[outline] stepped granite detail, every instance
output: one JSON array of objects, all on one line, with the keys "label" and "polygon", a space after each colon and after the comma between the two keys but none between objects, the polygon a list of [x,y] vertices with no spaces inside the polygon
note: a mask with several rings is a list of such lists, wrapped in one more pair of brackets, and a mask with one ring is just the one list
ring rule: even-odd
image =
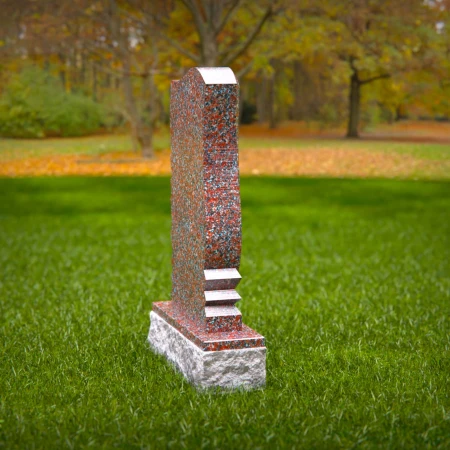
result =
[{"label": "stepped granite detail", "polygon": [[239,272],[242,236],[237,134],[239,84],[230,68],[192,68],[181,80],[171,82],[171,157],[172,179],[171,183],[172,239],[172,301],[155,302],[151,314],[151,325],[148,339],[152,348],[158,353],[164,354],[187,378],[199,387],[259,387],[265,384],[265,341],[263,337],[242,323],[242,316],[235,304],[241,300],[236,288],[241,279]]}]

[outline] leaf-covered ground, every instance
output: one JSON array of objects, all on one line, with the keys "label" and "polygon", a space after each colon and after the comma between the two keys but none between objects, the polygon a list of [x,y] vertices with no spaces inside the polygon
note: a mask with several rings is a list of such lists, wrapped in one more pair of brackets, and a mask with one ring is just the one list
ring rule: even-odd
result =
[{"label": "leaf-covered ground", "polygon": [[450,448],[450,183],[431,181],[329,180],[254,177],[242,179],[243,241],[241,308],[245,322],[266,336],[268,349],[267,388],[252,392],[197,392],[161,358],[151,352],[146,343],[152,301],[170,298],[170,181],[168,177],[136,178],[59,178],[0,179],[0,447],[11,449],[112,448],[442,448]]},{"label": "leaf-covered ground", "polygon": [[[384,125],[369,133],[365,133],[363,140],[346,140],[338,137],[343,131],[326,131],[299,123],[287,123],[274,130],[262,125],[241,126],[240,135],[240,170],[243,175],[272,175],[338,177],[372,177],[446,179],[450,178],[450,124],[444,123],[401,122],[394,125]],[[167,129],[161,129],[155,136],[156,159],[150,161],[142,159],[139,154],[131,151],[132,145],[129,137],[124,135],[108,135],[78,138],[31,140],[0,139],[0,176],[10,177],[62,175],[88,175],[99,176],[122,175],[170,175],[169,133]]]},{"label": "leaf-covered ground", "polygon": [[[434,179],[450,179],[450,145],[447,152],[438,145],[428,155],[421,144],[408,144],[401,146],[402,150],[410,146],[410,151],[399,152],[376,147],[368,147],[361,143],[358,147],[339,142],[323,142],[289,148],[278,146],[262,148],[255,148],[244,146],[240,153],[240,172],[244,175],[268,175],[348,177],[423,178]],[[105,153],[100,155],[82,154],[67,154],[45,155],[36,157],[14,158],[0,162],[0,176],[14,177],[29,176],[95,175],[99,176],[124,175],[170,175],[170,152],[165,150],[157,153],[154,160],[141,159],[136,153],[124,152]],[[269,140],[265,146],[272,145]]]}]

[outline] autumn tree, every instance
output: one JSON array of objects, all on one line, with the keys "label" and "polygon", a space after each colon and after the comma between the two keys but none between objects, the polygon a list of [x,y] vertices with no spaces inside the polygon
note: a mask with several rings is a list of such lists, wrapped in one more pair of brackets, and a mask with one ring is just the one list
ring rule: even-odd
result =
[{"label": "autumn tree", "polygon": [[[103,25],[103,35],[97,35],[98,42],[103,42],[107,49],[119,62],[117,69],[121,77],[126,107],[126,114],[131,127],[133,141],[138,144],[143,156],[150,158],[154,156],[153,141],[153,132],[157,116],[156,100],[157,92],[153,80],[153,75],[150,71],[157,63],[157,46],[154,41],[149,44],[153,46],[152,61],[147,57],[140,72],[133,69],[133,60],[136,56],[138,46],[150,36],[148,32],[139,28],[139,21],[134,20],[128,4],[119,5],[118,0],[107,0],[100,6],[99,16]],[[142,112],[140,111],[133,85],[133,76],[141,77],[149,86],[149,118],[147,124],[144,120]],[[109,38],[104,40],[105,35]]]},{"label": "autumn tree", "polygon": [[274,0],[270,0],[263,2],[252,2],[248,0],[179,0],[174,3],[174,9],[168,14],[151,13],[151,17],[157,25],[161,37],[175,52],[175,58],[182,66],[195,64],[201,66],[229,66],[240,60],[238,65],[239,69],[238,76],[242,75],[248,71],[252,61],[249,57],[249,50],[269,20],[276,12],[276,6]]},{"label": "autumn tree", "polygon": [[[154,76],[158,62],[158,37],[152,34],[152,30],[139,19],[139,14],[131,1],[121,0],[97,0],[93,2],[86,0],[58,1],[48,0],[38,3],[26,0],[20,0],[24,8],[15,14],[17,20],[5,39],[4,51],[20,60],[25,56],[29,60],[40,62],[45,66],[57,66],[62,85],[69,89],[85,89],[90,78],[92,95],[96,100],[99,74],[101,72],[106,80],[112,78],[119,81],[116,86],[122,88],[122,96],[115,94],[116,99],[123,97],[125,107],[120,109],[121,114],[128,120],[135,148],[141,150],[144,157],[153,157],[153,130],[160,112],[159,93],[154,81]],[[159,2],[151,2],[153,7]],[[88,68],[91,76],[87,76]],[[12,13],[16,10],[10,7]]]},{"label": "autumn tree", "polygon": [[414,68],[429,48],[433,46],[433,41],[436,35],[434,16],[429,6],[421,0],[412,0],[408,2],[399,2],[395,0],[349,0],[329,3],[326,13],[334,27],[330,36],[333,48],[340,60],[346,64],[349,72],[349,111],[347,131],[347,137],[354,138],[359,137],[359,129],[362,87],[370,84],[378,80],[390,78],[394,75]]},{"label": "autumn tree", "polygon": [[153,131],[160,117],[167,117],[169,80],[180,77],[192,65],[215,66],[231,65],[241,82],[241,100],[257,107],[258,119],[273,126],[285,119],[339,123],[347,119],[346,106],[348,102],[347,136],[357,138],[361,119],[368,118],[368,109],[361,111],[369,101],[373,112],[378,107],[390,110],[386,117],[403,116],[409,104],[437,114],[444,114],[448,105],[450,54],[449,45],[449,0],[399,2],[394,0],[265,0],[256,3],[250,0],[45,0],[38,2],[32,0],[0,1],[2,11],[0,43],[1,65],[0,83],[30,60],[58,76],[66,91],[88,95],[106,105],[107,97],[129,122],[134,144],[146,156],[153,156]]}]

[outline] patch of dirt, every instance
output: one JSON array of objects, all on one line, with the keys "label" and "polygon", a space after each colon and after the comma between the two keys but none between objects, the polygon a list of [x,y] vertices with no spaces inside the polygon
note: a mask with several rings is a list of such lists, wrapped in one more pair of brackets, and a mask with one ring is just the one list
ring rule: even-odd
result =
[{"label": "patch of dirt", "polygon": [[[436,161],[417,158],[412,156],[354,149],[338,149],[324,147],[302,150],[285,148],[267,149],[248,149],[240,152],[240,174],[245,175],[277,175],[300,176],[345,177],[428,178],[450,178],[450,161]],[[170,152],[167,150],[160,153],[152,160],[138,159],[134,153],[110,153],[94,158],[90,155],[57,155],[0,162],[0,177],[86,175],[94,176],[133,175],[170,175]]]}]

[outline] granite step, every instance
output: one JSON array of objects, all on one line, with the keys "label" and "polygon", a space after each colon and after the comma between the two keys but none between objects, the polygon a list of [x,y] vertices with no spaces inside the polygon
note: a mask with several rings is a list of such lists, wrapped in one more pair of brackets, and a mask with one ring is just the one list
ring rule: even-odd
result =
[{"label": "granite step", "polygon": [[222,305],[218,306],[205,306],[206,326],[206,330],[208,333],[223,332],[238,331],[242,330],[242,315],[238,308],[233,305]]},{"label": "granite step", "polygon": [[210,269],[204,270],[205,280],[205,291],[224,290],[228,290],[235,289],[241,280],[241,276],[236,268],[232,268],[230,269]]},{"label": "granite step", "polygon": [[205,296],[206,306],[233,305],[242,299],[235,289],[231,289],[229,290],[223,290],[205,291]]}]

